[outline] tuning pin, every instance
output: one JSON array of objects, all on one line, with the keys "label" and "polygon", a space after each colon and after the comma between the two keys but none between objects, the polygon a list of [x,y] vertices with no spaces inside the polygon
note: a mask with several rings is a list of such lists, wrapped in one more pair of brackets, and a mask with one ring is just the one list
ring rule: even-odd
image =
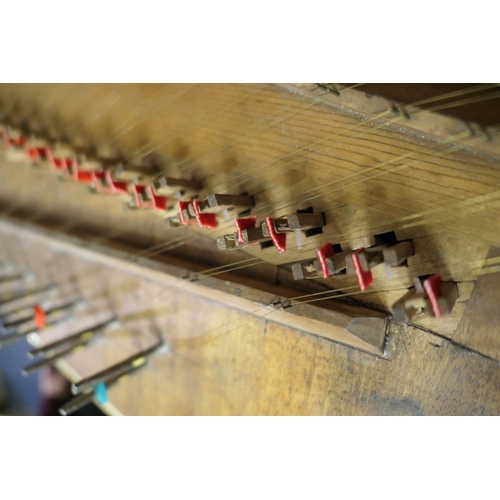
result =
[{"label": "tuning pin", "polygon": [[98,373],[84,379],[79,382],[72,385],[72,393],[75,395],[80,394],[90,389],[92,389],[98,384],[107,382],[114,377],[117,377],[125,375],[136,368],[146,363],[148,357],[161,350],[168,349],[166,345],[162,342],[159,343],[139,353],[134,355],[119,363]]},{"label": "tuning pin", "polygon": [[404,241],[392,245],[371,247],[366,249],[362,248],[356,250],[346,257],[346,267],[349,274],[355,273],[358,281],[359,288],[363,291],[367,289],[373,281],[372,268],[380,264],[385,264],[388,277],[391,278],[390,272],[390,268],[402,265],[414,252],[412,241]]},{"label": "tuning pin", "polygon": [[292,264],[292,272],[294,279],[315,278],[321,277],[325,279],[342,271],[346,268],[345,262],[346,262],[344,253],[335,254],[333,245],[330,243],[326,243],[320,248],[316,250],[317,259],[315,259],[299,263]]},{"label": "tuning pin", "polygon": [[[11,296],[7,299],[0,302],[0,306],[3,311],[6,307],[8,309],[10,305],[22,302],[29,298],[36,298],[38,302],[40,294],[47,294],[57,289],[57,285],[49,285],[39,289],[31,290],[27,291],[23,293],[15,294]],[[0,322],[8,314],[4,314],[0,316]],[[24,304],[25,307],[29,304]]]},{"label": "tuning pin", "polygon": [[397,321],[406,322],[410,321],[414,314],[419,310],[426,309],[433,317],[440,318],[444,315],[450,314],[458,297],[458,288],[455,282],[443,282],[439,274],[435,274],[421,281],[416,278],[416,286],[412,289],[401,299],[393,305],[392,310],[393,317]]},{"label": "tuning pin", "polygon": [[[39,369],[44,366],[51,364],[58,359],[82,349],[90,343],[100,337],[111,328],[115,328],[120,325],[119,320],[113,319],[90,328],[78,332],[62,339],[38,348],[33,349],[28,353],[32,358],[38,355],[45,356],[29,365],[23,369],[23,374],[27,375]],[[46,353],[50,355],[45,357]]]},{"label": "tuning pin", "polygon": [[86,343],[102,335],[107,331],[119,327],[121,322],[114,318],[113,319],[79,331],[73,334],[56,341],[40,347],[37,347],[29,351],[29,357],[33,358],[39,355],[53,354],[53,352],[62,347],[69,345],[77,345],[83,342]]},{"label": "tuning pin", "polygon": [[[0,337],[0,347],[17,341],[30,336],[37,331],[56,324],[67,319],[76,307],[82,303],[81,301],[76,301],[69,304],[50,308],[46,310],[40,305],[35,305],[31,310],[31,314],[27,317],[13,321],[9,324],[3,324],[3,330],[6,334]],[[60,315],[69,310],[69,313]]]},{"label": "tuning pin", "polygon": [[85,406],[93,401],[97,403],[104,404],[107,400],[107,388],[126,381],[130,376],[147,366],[147,362],[132,366],[127,371],[111,377],[105,382],[101,382],[95,385],[93,389],[76,396],[59,408],[59,413],[63,416],[68,416]]},{"label": "tuning pin", "polygon": [[10,287],[11,285],[18,284],[22,285],[30,282],[34,280],[35,276],[30,270],[25,272],[14,275],[8,274],[0,277],[0,284],[3,287]]}]

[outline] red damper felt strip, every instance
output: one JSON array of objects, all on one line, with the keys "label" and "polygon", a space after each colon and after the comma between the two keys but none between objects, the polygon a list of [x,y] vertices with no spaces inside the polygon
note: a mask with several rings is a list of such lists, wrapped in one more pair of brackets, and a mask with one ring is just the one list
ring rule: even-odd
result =
[{"label": "red damper felt strip", "polygon": [[273,242],[279,253],[283,253],[286,249],[286,234],[282,233],[277,233],[274,224],[272,217],[266,217],[266,224],[271,238]]}]

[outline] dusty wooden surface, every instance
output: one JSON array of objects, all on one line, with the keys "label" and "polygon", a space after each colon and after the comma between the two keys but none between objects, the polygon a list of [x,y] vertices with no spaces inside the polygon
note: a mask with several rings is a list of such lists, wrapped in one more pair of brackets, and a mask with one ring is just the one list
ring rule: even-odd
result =
[{"label": "dusty wooden surface", "polygon": [[[453,338],[457,342],[469,348],[477,351],[496,360],[500,360],[500,306],[499,302],[500,286],[500,281],[498,273],[479,275],[473,294],[468,303],[460,324]],[[496,247],[492,247],[487,257],[490,259],[500,257],[500,249]],[[482,269],[487,270],[488,266]]]},{"label": "dusty wooden surface", "polygon": [[[29,240],[10,236],[8,240],[2,237],[2,252],[22,266],[28,266],[36,272],[38,284],[55,280],[63,284],[64,297],[83,296],[87,303],[70,322],[41,334],[41,341],[49,342],[117,314],[122,323],[121,327],[108,333],[104,339],[64,359],[81,376],[88,376],[156,342],[155,332],[161,332],[172,351],[152,358],[149,367],[131,377],[124,383],[109,389],[109,401],[125,415],[471,415],[498,414],[500,410],[500,365],[498,361],[427,331],[391,324],[386,360],[276,323],[269,318],[259,318],[183,291],[162,286],[82,259],[69,252],[54,253],[52,248],[39,245],[35,250]],[[485,328],[478,319],[474,324],[480,333]]]},{"label": "dusty wooden surface", "polygon": [[[394,414],[498,414],[499,406],[498,352],[492,324],[469,313],[468,297],[475,292],[476,272],[470,264],[485,258],[491,245],[500,245],[498,140],[494,132],[473,134],[464,123],[446,120],[429,121],[417,116],[414,128],[391,115],[362,124],[363,120],[385,112],[376,101],[369,100],[374,109],[351,110],[360,98],[350,92],[343,102],[310,86],[281,87],[269,85],[119,85],[48,85],[40,86],[0,86],[0,97],[20,99],[15,112],[21,117],[33,109],[31,119],[58,129],[73,139],[88,137],[97,145],[115,148],[129,159],[152,150],[175,161],[166,162],[165,170],[172,174],[193,175],[206,181],[206,192],[249,192],[257,198],[256,216],[278,215],[309,206],[328,215],[323,235],[309,238],[303,251],[294,250],[291,236],[288,251],[280,257],[274,248],[220,255],[213,239],[234,229],[229,222],[212,232],[182,229],[168,234],[156,214],[124,212],[122,198],[91,196],[83,186],[58,182],[52,173],[3,160],[0,164],[0,199],[12,207],[19,204],[58,215],[62,221],[86,219],[98,231],[130,229],[127,239],[142,247],[182,237],[184,244],[171,253],[217,265],[259,257],[264,263],[240,270],[272,282],[277,275],[275,266],[312,257],[314,248],[327,240],[347,248],[372,243],[374,234],[393,230],[400,239],[412,238],[418,251],[405,268],[395,269],[393,281],[388,282],[382,269],[375,270],[374,290],[362,298],[388,309],[412,284],[412,277],[437,272],[460,283],[460,298],[451,317],[439,322],[424,316],[415,318],[415,323],[437,333],[393,326],[388,346],[391,360],[374,360],[368,355],[254,318],[245,327],[213,339],[203,347],[192,349],[182,339],[235,319],[241,313],[200,300],[173,294],[165,308],[172,313],[165,324],[169,333],[175,324],[176,354],[153,361],[153,367],[110,392],[118,407],[131,414]],[[88,375],[102,362],[110,363],[119,352],[96,344],[96,352],[76,366]],[[355,285],[347,275],[319,283],[336,289]],[[469,321],[493,340],[485,344],[483,334],[469,335],[459,321]],[[134,280],[131,288],[142,288]]]}]

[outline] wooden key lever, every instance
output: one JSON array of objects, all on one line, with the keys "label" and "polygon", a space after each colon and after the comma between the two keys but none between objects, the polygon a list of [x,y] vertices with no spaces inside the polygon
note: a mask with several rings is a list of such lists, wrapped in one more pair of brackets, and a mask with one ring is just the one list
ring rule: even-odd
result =
[{"label": "wooden key lever", "polygon": [[439,274],[435,274],[421,281],[419,278],[415,278],[415,288],[411,289],[405,296],[393,305],[392,312],[394,319],[401,322],[409,322],[414,315],[420,310],[425,310],[433,316],[439,318],[445,315],[450,314],[458,297],[458,288],[456,283],[452,282],[443,282]]}]

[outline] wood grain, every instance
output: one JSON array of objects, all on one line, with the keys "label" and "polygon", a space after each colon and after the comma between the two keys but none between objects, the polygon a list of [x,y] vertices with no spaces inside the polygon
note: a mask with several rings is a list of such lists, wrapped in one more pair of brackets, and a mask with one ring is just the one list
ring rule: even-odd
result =
[{"label": "wood grain", "polygon": [[[42,334],[42,342],[49,342],[108,317],[111,311],[120,318],[123,327],[107,333],[105,339],[65,358],[65,365],[74,371],[73,378],[88,376],[123,359],[155,342],[155,332],[160,331],[172,349],[169,353],[151,358],[149,367],[119,385],[109,388],[110,410],[114,414],[141,415],[492,415],[500,412],[500,366],[498,362],[427,331],[391,323],[387,359],[380,359],[352,348],[276,323],[269,318],[254,317],[230,306],[215,305],[212,300],[177,289],[94,262],[66,249],[55,253],[52,245],[34,244],[32,238],[1,232],[2,250],[12,259],[35,270],[39,282],[56,279],[66,284],[64,290],[81,293],[89,304],[68,324],[56,327]],[[152,298],[162,298],[153,305]]]},{"label": "wood grain", "polygon": [[[497,274],[485,274],[478,277],[476,286],[468,303],[457,330],[453,337],[454,340],[460,344],[477,351],[484,355],[500,361],[500,306],[499,308],[500,281]],[[492,246],[486,258],[494,258],[500,256],[500,249]]]},{"label": "wood grain", "polygon": [[[240,273],[272,283],[281,275],[286,283],[286,264],[313,257],[315,248],[325,242],[340,243],[345,250],[374,243],[374,235],[393,230],[399,239],[412,239],[417,251],[405,267],[395,269],[390,283],[380,269],[375,270],[374,288],[361,299],[388,310],[412,283],[413,277],[440,271],[444,279],[459,282],[460,298],[451,316],[440,322],[423,315],[415,319],[417,328],[391,325],[387,360],[374,360],[370,355],[255,317],[245,318],[245,326],[216,337],[194,349],[192,337],[243,317],[241,312],[228,306],[213,308],[213,301],[190,294],[171,294],[160,312],[146,313],[150,293],[166,294],[162,286],[96,266],[93,272],[106,277],[90,287],[88,263],[64,254],[68,266],[83,273],[73,282],[90,297],[99,290],[117,310],[137,311],[141,335],[122,335],[107,343],[96,344],[85,358],[71,357],[67,361],[84,376],[147,344],[153,334],[149,322],[154,318],[168,337],[173,349],[171,355],[152,360],[153,368],[110,390],[111,401],[126,414],[499,414],[499,373],[492,315],[476,314],[468,299],[495,309],[494,294],[484,299],[492,283],[475,296],[476,273],[470,264],[486,257],[491,245],[499,246],[500,203],[499,144],[496,129],[482,131],[459,121],[426,113],[411,114],[411,121],[393,116],[386,100],[369,99],[353,90],[334,97],[311,85],[0,85],[0,96],[5,103],[18,99],[14,114],[21,118],[34,107],[30,120],[66,134],[73,141],[89,140],[101,148],[113,149],[131,160],[153,150],[170,175],[194,176],[205,181],[208,192],[247,192],[255,196],[257,217],[282,215],[307,206],[326,212],[327,223],[322,235],[307,238],[303,251],[294,250],[292,237],[287,252],[281,256],[273,249],[248,248],[244,252],[218,253],[214,238],[234,230],[230,222],[211,232],[191,228],[166,233],[161,217],[151,213],[123,211],[124,198],[91,196],[83,186],[57,181],[50,171],[1,159],[0,164],[0,201],[9,208],[20,205],[45,212],[61,224],[73,220],[98,234],[111,230],[129,229],[121,241],[139,249],[184,237],[182,246],[169,250],[169,255],[213,266],[241,262]],[[343,276],[296,286],[342,288],[354,285],[353,277]],[[38,260],[37,249],[25,248],[18,257],[33,266]],[[52,273],[61,263],[48,253],[45,262],[53,261]],[[120,292],[135,289],[126,300]],[[487,277],[498,284],[496,274]]]}]

